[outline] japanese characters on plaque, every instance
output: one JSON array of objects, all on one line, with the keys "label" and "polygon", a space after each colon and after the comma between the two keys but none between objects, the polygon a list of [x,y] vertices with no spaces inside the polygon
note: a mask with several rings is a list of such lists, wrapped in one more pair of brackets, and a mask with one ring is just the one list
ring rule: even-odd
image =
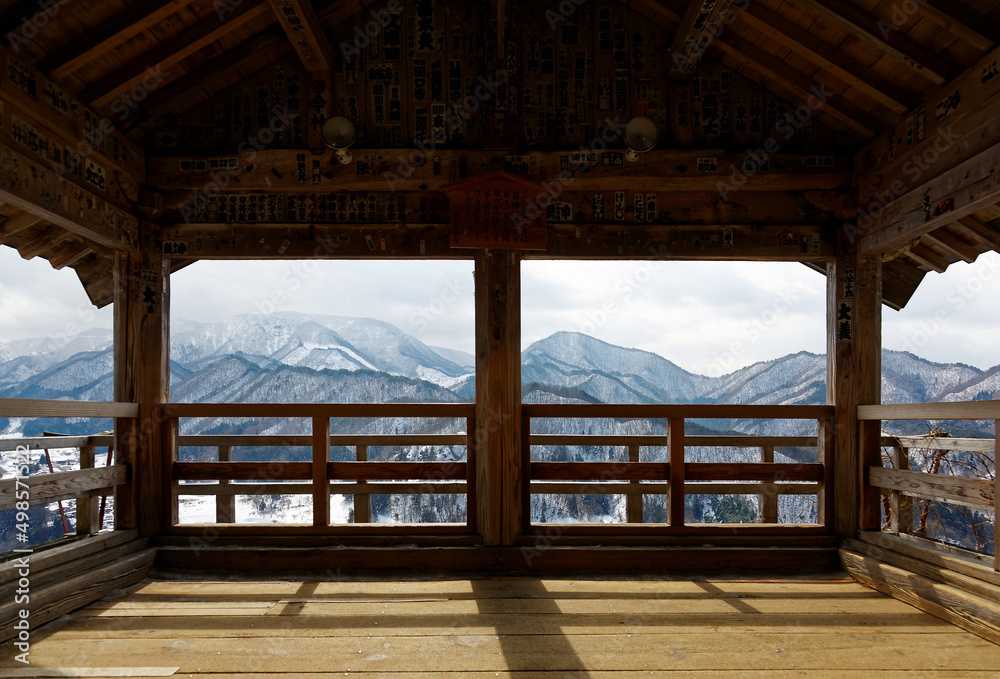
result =
[{"label": "japanese characters on plaque", "polygon": [[[548,193],[539,185],[503,172],[493,172],[482,176],[454,183],[446,187],[451,198],[450,227],[450,245],[455,248],[546,250],[547,202]],[[562,204],[558,215],[562,217]]]}]

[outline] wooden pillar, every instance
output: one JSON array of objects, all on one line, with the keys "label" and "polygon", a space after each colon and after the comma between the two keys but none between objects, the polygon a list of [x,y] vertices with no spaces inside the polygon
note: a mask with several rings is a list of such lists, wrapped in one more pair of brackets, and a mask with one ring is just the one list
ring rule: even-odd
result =
[{"label": "wooden pillar", "polygon": [[115,355],[115,400],[140,404],[138,421],[117,420],[116,425],[116,448],[119,461],[130,466],[130,483],[116,494],[116,526],[120,528],[138,528],[143,536],[158,534],[171,520],[171,514],[164,514],[169,479],[163,474],[170,462],[163,450],[163,430],[157,407],[169,400],[169,263],[161,256],[147,252],[140,254],[116,254]]},{"label": "wooden pillar", "polygon": [[521,432],[520,269],[520,253],[488,250],[478,254],[476,260],[476,474],[477,528],[486,545],[511,545],[522,530],[524,517],[522,492],[528,492],[527,470],[523,469]]},{"label": "wooden pillar", "polygon": [[828,403],[835,405],[833,469],[827,469],[827,485],[832,483],[834,517],[832,524],[837,535],[852,537],[861,526],[861,489],[868,480],[861,463],[857,409],[859,405],[879,404],[881,400],[881,258],[877,256],[859,256],[855,245],[848,245],[845,238],[840,240],[837,259],[828,269]]},{"label": "wooden pillar", "polygon": [[[994,569],[1000,573],[1000,550],[995,546],[1000,545],[1000,474],[994,472],[994,490],[995,504],[994,527]],[[995,470],[996,468],[996,461],[1000,459],[1000,420],[996,420],[994,432],[994,452]]]}]

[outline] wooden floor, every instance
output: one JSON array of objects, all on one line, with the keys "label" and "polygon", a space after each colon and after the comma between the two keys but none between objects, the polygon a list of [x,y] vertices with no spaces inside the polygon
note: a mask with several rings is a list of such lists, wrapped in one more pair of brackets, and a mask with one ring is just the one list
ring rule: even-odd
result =
[{"label": "wooden floor", "polygon": [[[31,668],[16,663],[10,642],[0,647],[0,676],[165,676],[257,679],[290,677],[583,677],[604,678],[647,677],[837,677],[857,679],[884,677],[1000,677],[1000,647],[846,579],[618,581],[514,578],[435,581],[297,582],[144,581],[124,594],[109,597],[32,633]],[[90,673],[67,668],[106,668]]]}]

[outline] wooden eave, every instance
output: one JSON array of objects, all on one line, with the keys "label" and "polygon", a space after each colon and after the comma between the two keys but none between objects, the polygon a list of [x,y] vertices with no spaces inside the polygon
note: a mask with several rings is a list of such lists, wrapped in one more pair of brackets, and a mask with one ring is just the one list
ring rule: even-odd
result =
[{"label": "wooden eave", "polygon": [[[184,233],[184,226],[169,218],[187,188],[178,174],[163,170],[171,161],[158,146],[162,134],[184,116],[269,67],[293,57],[313,73],[327,73],[341,57],[336,42],[354,26],[371,21],[369,12],[383,7],[373,0],[250,0],[225,6],[212,0],[101,1],[59,5],[40,29],[25,30],[40,8],[24,0],[0,2],[0,34],[7,37],[6,55],[34,71],[43,92],[58,91],[78,101],[77,112],[90,108],[97,119],[107,116],[129,137],[115,133],[120,157],[99,156],[115,195],[104,195],[76,177],[63,178],[63,193],[78,195],[86,211],[96,199],[121,212],[110,233],[93,215],[56,209],[40,197],[7,190],[0,243],[19,249],[24,256],[41,256],[57,267],[75,267],[95,303],[108,303],[114,250],[158,240],[159,232]],[[987,152],[1000,141],[992,122],[1000,115],[1000,95],[985,81],[990,68],[996,69],[1000,8],[973,1],[918,3],[900,24],[898,10],[887,2],[868,12],[848,0],[762,0],[714,4],[692,0],[633,0],[616,10],[666,30],[673,45],[694,45],[693,63],[702,69],[725,68],[760,85],[793,105],[803,105],[818,84],[833,94],[815,111],[815,119],[832,131],[837,149],[854,153],[854,179],[846,183],[803,172],[800,183],[782,186],[776,175],[757,177],[751,191],[786,192],[779,202],[791,210],[798,201],[810,219],[802,221],[828,230],[849,221],[856,207],[866,207],[905,167],[907,155],[926,152],[938,127],[937,106],[961,88],[964,99],[960,107],[946,111],[946,122],[957,126],[980,146],[948,150],[935,171],[939,176]],[[885,261],[885,304],[898,308],[906,303],[927,271],[941,271],[1000,245],[1000,198],[983,189],[988,176],[970,190],[977,196],[972,208],[946,212],[916,226],[888,222],[893,210],[885,210],[874,230],[859,235],[863,252],[879,252]],[[777,232],[782,226],[802,226],[779,218],[776,224],[738,217],[741,206],[749,213],[758,197],[738,195],[737,205],[726,205],[711,214],[694,196],[718,177],[683,178],[677,158],[712,156],[725,162],[747,150],[734,144],[721,152],[672,138],[674,150],[644,157],[642,162],[614,173],[594,174],[573,189],[593,192],[599,176],[613,190],[615,180],[625,186],[650,186],[686,206],[687,214],[635,228],[636,232],[695,231],[728,224]],[[473,167],[435,176],[431,168],[420,168],[404,188],[412,192],[435,191],[448,182],[494,170],[511,170],[501,161],[474,161]],[[464,17],[481,9],[485,16],[499,18],[498,34],[508,37],[518,34],[516,15],[521,4],[498,0],[462,4],[456,11]],[[524,129],[518,115],[508,113],[497,134],[482,138],[483,147],[509,144],[500,157],[538,153],[511,142],[510,131]],[[81,137],[66,115],[46,112],[37,125],[67,145]],[[282,158],[295,155],[295,148],[270,152],[276,160],[260,164],[256,175],[240,178],[248,188],[260,177],[260,191],[281,191],[259,168],[281,172]],[[381,191],[376,181],[366,185],[322,161],[335,191]],[[146,216],[139,197],[140,188],[162,192],[163,212]],[[8,89],[6,119],[19,109],[23,115],[34,102]],[[535,165],[544,171],[529,180],[543,181],[552,160],[567,149],[551,148]],[[453,165],[488,153],[441,150]],[[369,141],[360,155],[396,154]],[[22,153],[22,164],[41,160],[10,144],[5,153]],[[649,168],[650,157],[672,166],[666,174]],[[926,141],[906,143],[926,120]],[[859,187],[857,205],[850,204],[851,183]],[[487,69],[497,67],[495,55],[483,55]],[[915,196],[899,196],[896,207],[912,203]],[[441,221],[430,219],[423,226],[437,232]],[[153,219],[157,225],[139,228],[139,219]],[[289,234],[301,233],[302,225],[288,225]],[[599,228],[585,220],[571,226]],[[156,88],[143,89],[157,73]]]}]

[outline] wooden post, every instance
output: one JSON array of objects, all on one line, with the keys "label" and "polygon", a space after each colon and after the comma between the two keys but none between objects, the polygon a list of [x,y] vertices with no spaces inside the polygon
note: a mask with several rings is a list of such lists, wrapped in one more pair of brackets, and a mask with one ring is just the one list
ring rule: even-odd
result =
[{"label": "wooden post", "polygon": [[[626,495],[626,523],[643,523],[643,501],[644,495],[630,493]],[[636,463],[640,461],[640,447],[636,444],[630,444],[628,447],[628,454],[629,462],[634,462]],[[640,487],[640,482],[633,481],[629,483],[630,489],[636,489]]]},{"label": "wooden post", "polygon": [[[98,518],[98,498],[88,491],[83,493],[77,498],[76,511],[76,524],[75,531],[77,536],[88,535],[99,532],[101,528]],[[95,453],[96,447],[92,445],[87,445],[80,448],[80,469],[92,469],[95,465]]]},{"label": "wooden post", "polygon": [[668,424],[669,478],[670,476],[668,521],[671,526],[683,526],[685,522],[685,493],[684,489],[685,479],[685,419],[669,419]]},{"label": "wooden post", "polygon": [[834,433],[834,468],[827,470],[832,476],[834,495],[832,524],[837,535],[853,538],[859,527],[861,488],[864,481],[859,448],[858,405],[880,404],[881,397],[881,258],[877,256],[858,256],[856,243],[849,244],[842,233],[836,260],[828,268],[828,373],[827,380],[828,402],[835,406]]},{"label": "wooden post", "polygon": [[180,484],[173,476],[173,465],[178,461],[179,425],[179,418],[171,418],[160,421],[160,445],[159,452],[162,470],[161,479],[162,491],[160,497],[160,521],[161,527],[173,526],[179,523],[179,492]]},{"label": "wooden post", "polygon": [[881,421],[875,420],[868,420],[860,422],[860,441],[859,445],[860,469],[860,500],[859,529],[863,531],[881,531],[882,523],[881,516],[882,504],[881,489],[870,484],[869,480],[871,467],[882,467],[881,448]]},{"label": "wooden post", "polygon": [[[365,481],[358,481],[356,491],[353,497],[354,511],[354,523],[371,523],[371,495],[365,492],[361,492],[368,483]],[[364,462],[368,460],[368,445],[356,445],[356,461],[360,462]]]},{"label": "wooden post", "polygon": [[[227,480],[221,480],[219,483],[220,494],[216,495],[216,522],[222,524],[235,523],[235,514],[236,496],[229,493],[231,482]],[[218,462],[231,462],[231,446],[223,446],[219,445]],[[226,491],[226,494],[221,494],[222,491]]]},{"label": "wooden post", "polygon": [[[774,483],[764,484],[764,491],[759,495],[760,513],[760,523],[773,524],[778,523],[778,497]],[[774,463],[774,446],[763,446],[761,450],[761,463]]]},{"label": "wooden post", "polygon": [[[162,447],[161,421],[157,407],[169,399],[169,262],[156,253],[144,252],[138,255],[120,253],[116,255],[115,352],[115,401],[139,403],[139,419],[134,422],[116,420],[116,441],[118,460],[130,467],[131,482],[116,492],[116,528],[138,528],[143,536],[157,535],[171,518],[162,514],[163,504],[165,457]],[[153,227],[147,224],[142,233],[149,233]]]},{"label": "wooden post", "polygon": [[994,530],[994,567],[996,571],[1000,571],[1000,551],[997,547],[1000,543],[1000,473],[998,473],[998,462],[1000,462],[1000,426],[1000,420],[996,420],[994,432],[994,495],[995,499]]},{"label": "wooden post", "polygon": [[821,492],[818,498],[817,519],[819,523],[829,530],[833,530],[834,505],[836,500],[835,489],[835,479],[834,475],[836,447],[834,433],[834,421],[830,419],[823,419],[818,421],[818,460],[824,464],[824,478]]},{"label": "wooden post", "polygon": [[[897,534],[912,532],[913,524],[913,503],[911,497],[896,490],[892,490],[889,495],[890,515],[890,521],[889,530]],[[897,440],[893,446],[893,460],[895,469],[905,471],[910,470],[909,455],[909,449],[905,447]]]},{"label": "wooden post", "polygon": [[478,530],[486,545],[510,545],[523,529],[523,493],[528,492],[527,469],[523,469],[523,444],[521,436],[520,303],[520,253],[485,250],[476,257],[476,412],[477,518]]},{"label": "wooden post", "polygon": [[328,526],[330,522],[330,482],[328,470],[328,464],[330,460],[330,417],[314,417],[312,427],[313,469],[313,502],[314,526]]}]

